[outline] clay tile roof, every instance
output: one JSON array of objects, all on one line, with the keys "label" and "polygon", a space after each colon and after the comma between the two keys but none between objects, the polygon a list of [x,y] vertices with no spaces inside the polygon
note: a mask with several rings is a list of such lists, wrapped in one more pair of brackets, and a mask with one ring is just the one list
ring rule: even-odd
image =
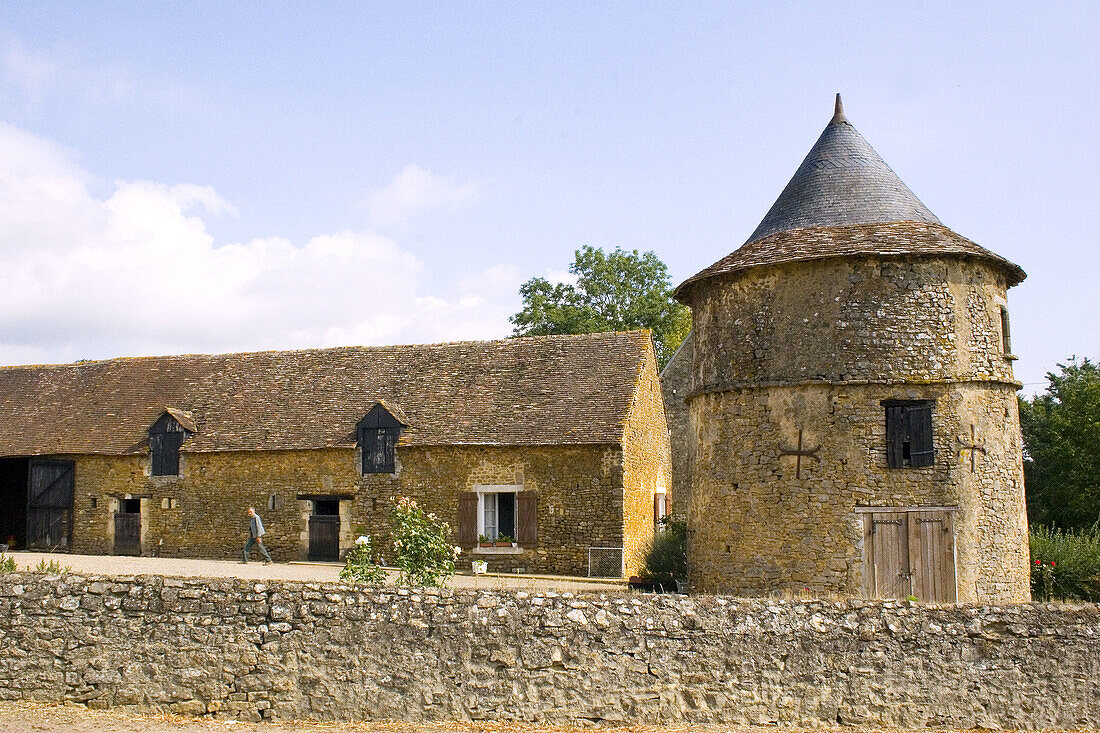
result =
[{"label": "clay tile roof", "polygon": [[677,288],[675,296],[686,302],[688,286],[702,279],[759,265],[851,255],[968,255],[991,259],[1005,267],[1010,287],[1026,277],[1020,267],[944,227],[846,119],[838,93],[832,119],[767,214],[743,246],[719,262],[688,279]]},{"label": "clay tile roof", "polygon": [[194,433],[184,444],[184,451],[307,449],[355,445],[355,425],[375,403],[383,400],[399,420],[406,424],[399,445],[534,445],[619,443],[641,371],[652,345],[649,331],[565,336],[548,336],[483,342],[132,358],[49,366],[0,367],[0,456],[132,453],[146,451],[149,426],[165,411],[165,405],[191,416]]},{"label": "clay tile roof", "polygon": [[911,256],[946,255],[980,257],[1003,267],[1009,286],[1018,284],[1027,276],[1020,267],[941,225],[918,222],[895,222],[838,227],[813,227],[780,232],[746,244],[721,260],[693,276],[680,285],[674,294],[679,300],[687,301],[687,292],[692,284],[705,279],[758,266],[845,256]]}]

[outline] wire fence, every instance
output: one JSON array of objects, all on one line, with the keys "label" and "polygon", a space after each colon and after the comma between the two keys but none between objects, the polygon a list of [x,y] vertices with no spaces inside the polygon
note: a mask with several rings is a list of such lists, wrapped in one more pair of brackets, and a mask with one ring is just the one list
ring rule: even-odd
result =
[{"label": "wire fence", "polygon": [[619,578],[624,576],[623,557],[623,547],[589,547],[588,552],[588,577]]}]

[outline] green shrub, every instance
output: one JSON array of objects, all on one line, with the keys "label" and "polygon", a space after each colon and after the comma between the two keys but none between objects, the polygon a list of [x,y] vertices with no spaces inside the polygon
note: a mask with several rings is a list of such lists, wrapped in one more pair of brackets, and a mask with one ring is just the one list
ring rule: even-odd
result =
[{"label": "green shrub", "polygon": [[17,571],[17,566],[14,558],[0,554],[0,573],[8,573]]},{"label": "green shrub", "polygon": [[439,519],[432,513],[425,513],[414,500],[402,496],[395,504],[394,527],[392,543],[395,564],[401,571],[398,582],[405,585],[441,587],[455,572],[454,560],[462,549],[450,545],[447,538],[450,533],[448,524]]},{"label": "green shrub", "polygon": [[1066,531],[1039,525],[1030,530],[1031,586],[1033,598],[1041,601],[1060,600],[1080,600],[1100,603],[1100,528],[1094,525],[1091,529]]},{"label": "green shrub", "polygon": [[648,575],[657,580],[677,579],[683,580],[688,577],[686,539],[687,527],[686,523],[666,516],[661,521],[660,531],[656,532],[647,551],[645,562]]},{"label": "green shrub", "polygon": [[373,585],[380,585],[385,582],[386,574],[383,568],[376,560],[376,555],[370,537],[365,534],[356,539],[356,546],[347,553],[344,567],[340,573],[340,578],[349,581],[367,583]]}]

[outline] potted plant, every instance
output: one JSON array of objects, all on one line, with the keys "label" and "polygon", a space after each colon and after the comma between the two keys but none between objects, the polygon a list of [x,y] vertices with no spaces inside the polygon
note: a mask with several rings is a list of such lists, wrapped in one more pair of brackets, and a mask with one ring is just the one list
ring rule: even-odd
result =
[{"label": "potted plant", "polygon": [[492,539],[482,533],[479,537],[478,542],[479,547],[493,547],[494,543]]},{"label": "potted plant", "polygon": [[515,546],[515,541],[511,536],[504,534],[506,535],[499,535],[497,539],[493,543],[495,547],[511,547]]}]

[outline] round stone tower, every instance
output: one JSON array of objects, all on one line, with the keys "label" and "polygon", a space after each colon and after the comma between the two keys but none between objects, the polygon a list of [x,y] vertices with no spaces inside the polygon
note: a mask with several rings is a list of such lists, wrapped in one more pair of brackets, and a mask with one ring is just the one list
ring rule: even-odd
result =
[{"label": "round stone tower", "polygon": [[1009,341],[1006,291],[1026,276],[1018,266],[944,227],[898,178],[844,116],[838,94],[835,115],[766,216],[743,247],[684,282],[675,293],[693,312],[689,448],[692,452],[689,552],[693,590],[754,595],[840,594],[942,601],[1012,602],[1029,600],[1029,571],[1020,428]]}]

